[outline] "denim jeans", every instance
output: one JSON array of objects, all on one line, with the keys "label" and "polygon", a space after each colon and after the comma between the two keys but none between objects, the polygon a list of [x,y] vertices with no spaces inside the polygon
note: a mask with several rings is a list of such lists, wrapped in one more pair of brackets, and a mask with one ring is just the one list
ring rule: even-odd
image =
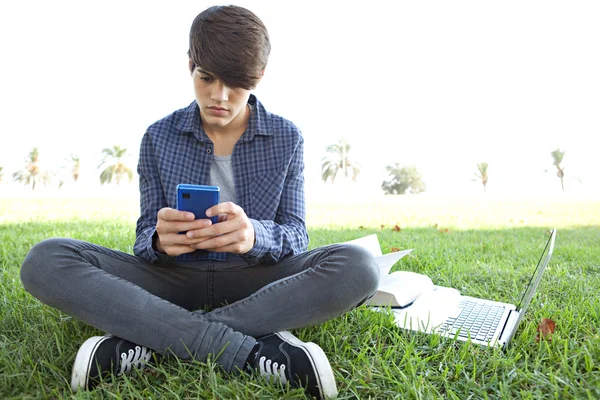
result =
[{"label": "denim jeans", "polygon": [[202,261],[184,262],[167,261],[152,264],[136,256],[74,239],[55,238],[42,241],[31,248],[21,267],[21,280],[26,290],[43,302],[106,332],[152,349],[161,354],[173,354],[180,358],[204,361],[210,356],[228,372],[243,367],[258,337],[273,332],[318,324],[336,317],[361,304],[376,291],[379,279],[379,270],[373,257],[361,247],[345,244],[329,245],[282,259],[277,264],[250,267],[238,256],[230,255],[225,262]]}]

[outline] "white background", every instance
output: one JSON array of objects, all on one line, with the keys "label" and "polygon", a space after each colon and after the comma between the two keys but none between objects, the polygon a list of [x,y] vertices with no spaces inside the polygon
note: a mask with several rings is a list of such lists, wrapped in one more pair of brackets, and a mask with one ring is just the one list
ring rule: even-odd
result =
[{"label": "white background", "polygon": [[[235,3],[253,10],[266,24],[272,39],[272,52],[266,75],[255,92],[266,108],[295,122],[305,135],[306,180],[309,192],[326,188],[320,180],[320,165],[326,146],[345,136],[352,146],[351,156],[362,164],[358,190],[377,192],[386,176],[384,166],[397,162],[416,166],[422,173],[430,193],[481,193],[481,185],[472,181],[478,161],[489,162],[489,191],[503,194],[560,192],[550,152],[558,147],[565,151],[566,191],[600,197],[600,168],[598,148],[600,129],[600,3],[594,1],[319,1],[239,1]],[[198,1],[1,1],[0,6],[0,166],[4,166],[4,187],[14,171],[23,167],[29,151],[38,145],[43,164],[56,171],[74,153],[82,158],[82,181],[97,184],[101,149],[118,145],[131,151],[130,164],[135,167],[140,139],[149,124],[194,100],[187,64],[188,34],[193,17],[214,2]]]}]

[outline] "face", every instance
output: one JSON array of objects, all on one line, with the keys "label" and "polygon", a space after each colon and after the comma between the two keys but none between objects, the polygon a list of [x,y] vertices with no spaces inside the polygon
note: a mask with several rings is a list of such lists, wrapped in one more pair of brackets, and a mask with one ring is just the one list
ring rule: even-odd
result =
[{"label": "face", "polygon": [[211,73],[196,67],[192,73],[196,101],[199,107],[203,125],[206,127],[218,130],[222,130],[227,127],[235,127],[239,123],[245,122],[246,114],[246,105],[251,91],[246,89],[229,87]]}]

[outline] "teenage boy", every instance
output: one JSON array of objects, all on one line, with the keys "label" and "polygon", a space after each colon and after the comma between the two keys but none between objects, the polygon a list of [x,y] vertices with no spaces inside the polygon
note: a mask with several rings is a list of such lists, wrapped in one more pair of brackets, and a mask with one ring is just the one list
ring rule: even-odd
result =
[{"label": "teenage boy", "polygon": [[[190,29],[189,64],[196,101],[151,125],[141,140],[139,166],[141,215],[137,222],[134,256],[82,241],[64,238],[47,239],[33,246],[23,263],[21,277],[24,287],[39,300],[110,334],[90,338],[80,347],[74,362],[71,384],[73,390],[89,389],[102,377],[122,374],[145,366],[153,352],[204,361],[210,356],[227,372],[253,371],[305,389],[316,398],[336,397],[337,389],[332,368],[322,349],[314,343],[304,343],[286,330],[322,323],[355,308],[376,291],[380,274],[373,257],[357,246],[337,244],[307,251],[308,239],[305,222],[303,139],[294,123],[268,112],[251,92],[263,77],[270,50],[269,34],[260,19],[251,12],[238,6],[214,6],[197,15]],[[182,182],[220,186],[222,202],[208,210],[207,215],[220,217],[215,225],[208,219],[194,220],[194,214],[176,210],[176,185]]]}]

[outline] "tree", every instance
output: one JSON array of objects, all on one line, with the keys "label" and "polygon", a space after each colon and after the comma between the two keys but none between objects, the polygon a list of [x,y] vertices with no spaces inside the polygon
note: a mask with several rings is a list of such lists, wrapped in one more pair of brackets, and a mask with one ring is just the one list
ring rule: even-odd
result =
[{"label": "tree", "polygon": [[381,186],[385,194],[401,194],[412,193],[416,194],[426,191],[426,186],[422,179],[421,175],[414,166],[402,166],[397,163],[394,166],[385,166],[391,178],[391,179],[383,182]]},{"label": "tree", "polygon": [[342,137],[338,143],[327,146],[326,151],[329,154],[322,158],[322,180],[326,183],[329,178],[332,184],[334,183],[336,177],[341,170],[344,181],[348,176],[350,171],[352,175],[352,180],[355,181],[360,172],[360,165],[349,158],[350,146],[348,142]]},{"label": "tree", "polygon": [[100,182],[103,186],[106,183],[110,183],[114,180],[118,186],[126,174],[130,183],[133,179],[133,170],[123,163],[123,159],[126,155],[128,149],[115,145],[111,148],[102,149],[103,157],[102,161],[98,167],[99,170],[102,166],[111,162],[100,174]]},{"label": "tree", "polygon": [[80,175],[80,157],[77,155],[71,155],[71,161],[73,162],[71,170],[72,177],[74,182],[78,182],[77,181]]},{"label": "tree", "polygon": [[557,169],[557,177],[560,179],[562,191],[564,192],[564,167],[561,166],[562,161],[565,153],[565,151],[562,151],[558,148],[550,153],[553,159],[553,164]]},{"label": "tree", "polygon": [[488,175],[487,171],[488,167],[488,163],[484,162],[482,162],[477,164],[477,167],[478,171],[475,175],[481,182],[482,183],[484,188],[484,192],[486,191],[486,187],[488,180]]},{"label": "tree", "polygon": [[49,172],[42,169],[39,164],[39,151],[37,147],[34,147],[26,159],[26,165],[23,170],[13,173],[14,180],[27,185],[31,185],[33,191],[38,183],[47,184],[51,182],[51,176]]}]

